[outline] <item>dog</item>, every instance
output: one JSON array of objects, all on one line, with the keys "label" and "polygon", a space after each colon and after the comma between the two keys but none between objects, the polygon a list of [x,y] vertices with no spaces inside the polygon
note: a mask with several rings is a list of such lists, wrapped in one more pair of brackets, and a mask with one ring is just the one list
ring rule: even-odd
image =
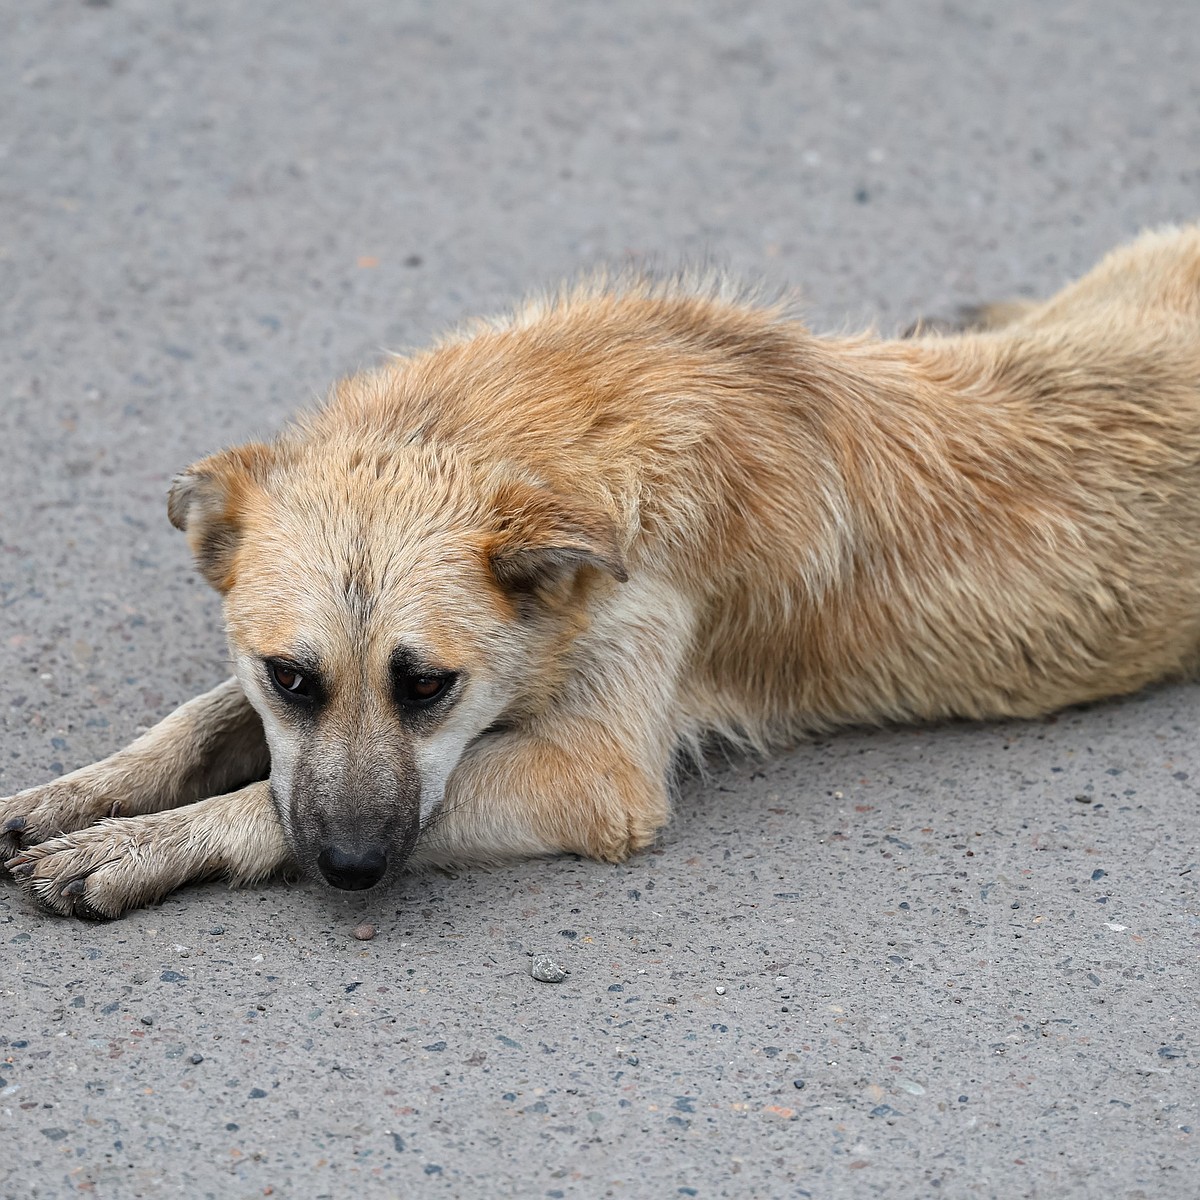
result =
[{"label": "dog", "polygon": [[651,844],[669,818],[673,764],[716,738],[756,751],[835,727],[964,718],[1027,718],[1196,673],[1200,660],[1200,227],[1146,233],[1051,299],[982,308],[965,329],[893,339],[815,336],[781,303],[759,303],[719,280],[592,279],[347,380],[271,444],[246,444],[203,459],[174,479],[167,508],[207,581],[221,593],[236,677],[185,705],[115,756],[0,802],[6,867],[48,912],[109,919],[204,876],[246,883],[292,867],[352,891],[386,884],[406,867],[476,863],[567,852],[615,863]]}]

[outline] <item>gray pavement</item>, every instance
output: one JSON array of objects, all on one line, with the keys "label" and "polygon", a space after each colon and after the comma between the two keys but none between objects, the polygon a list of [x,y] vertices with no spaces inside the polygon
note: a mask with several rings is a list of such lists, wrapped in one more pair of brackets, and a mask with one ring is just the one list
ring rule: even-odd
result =
[{"label": "gray pavement", "polygon": [[[1200,216],[1200,8],[1193,1],[726,3],[674,0],[507,4],[193,0],[0,3],[0,795],[101,756],[225,673],[218,609],[164,515],[167,479],[202,452],[271,430],[339,375],[597,261],[712,259],[748,276],[802,285],[816,326],[899,325],[962,301],[1048,291],[1142,226]],[[725,761],[682,783],[678,817],[659,848],[619,868],[567,860],[409,880],[395,893],[351,900],[310,887],[194,888],[115,924],[91,926],[36,916],[12,885],[0,884],[0,1188],[3,1197],[991,1197],[1200,1196],[1198,687],[1179,686],[1039,722],[842,734],[769,761]],[[571,970],[562,985],[534,983],[528,955],[548,951]],[[373,942],[349,937],[364,918],[380,927]]]}]

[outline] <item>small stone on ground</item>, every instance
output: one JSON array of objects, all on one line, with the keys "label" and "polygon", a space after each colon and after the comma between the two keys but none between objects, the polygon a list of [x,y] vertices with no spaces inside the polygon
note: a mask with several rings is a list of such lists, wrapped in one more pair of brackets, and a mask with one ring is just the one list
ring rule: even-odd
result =
[{"label": "small stone on ground", "polygon": [[531,963],[530,972],[535,980],[548,983],[558,983],[563,981],[568,973],[566,969],[562,967],[548,956],[539,956]]}]

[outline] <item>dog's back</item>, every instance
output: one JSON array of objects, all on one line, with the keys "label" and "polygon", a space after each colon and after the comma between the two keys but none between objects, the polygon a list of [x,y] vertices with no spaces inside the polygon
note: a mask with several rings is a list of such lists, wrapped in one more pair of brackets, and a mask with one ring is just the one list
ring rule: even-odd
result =
[{"label": "dog's back", "polygon": [[989,330],[896,342],[815,337],[781,309],[749,305],[717,288],[635,282],[620,288],[582,287],[349,383],[305,435],[317,439],[364,427],[471,462],[504,461],[615,522],[629,567],[677,593],[694,616],[695,632],[680,690],[681,723],[757,742],[840,723],[1036,714],[1193,670],[1200,628],[1200,231],[1147,234],[1047,303],[1013,308]]}]

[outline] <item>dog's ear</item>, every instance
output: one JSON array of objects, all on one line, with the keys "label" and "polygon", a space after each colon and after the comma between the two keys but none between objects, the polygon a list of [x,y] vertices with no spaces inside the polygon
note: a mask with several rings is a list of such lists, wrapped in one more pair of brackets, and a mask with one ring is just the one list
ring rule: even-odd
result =
[{"label": "dog's ear", "polygon": [[494,577],[507,592],[530,594],[560,582],[586,565],[603,571],[624,583],[628,576],[619,545],[615,523],[609,515],[566,502],[549,490],[533,484],[515,483],[505,486],[496,498],[496,526],[487,544],[487,556]]},{"label": "dog's ear", "polygon": [[273,449],[260,443],[251,443],[212,455],[192,465],[174,479],[168,497],[168,516],[174,526],[186,533],[199,570],[213,587],[224,594],[234,583],[234,560],[241,537],[243,518],[249,493],[261,486],[273,459]]}]

